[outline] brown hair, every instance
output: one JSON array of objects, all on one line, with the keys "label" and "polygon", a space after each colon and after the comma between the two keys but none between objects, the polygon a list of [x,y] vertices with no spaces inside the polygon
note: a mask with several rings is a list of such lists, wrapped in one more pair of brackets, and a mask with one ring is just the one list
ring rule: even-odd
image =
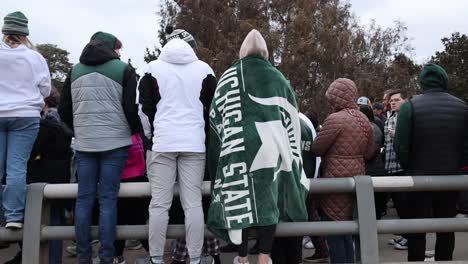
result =
[{"label": "brown hair", "polygon": [[406,99],[407,97],[407,95],[405,91],[401,90],[391,90],[393,91],[388,94],[388,98],[390,101],[390,99],[393,95],[400,94],[402,99]]},{"label": "brown hair", "polygon": [[395,89],[389,89],[385,90],[383,94],[385,95],[389,95],[391,93],[395,91]]},{"label": "brown hair", "polygon": [[53,85],[49,96],[44,99],[45,104],[50,108],[55,108],[58,106],[60,99],[60,94],[58,90],[57,90]]}]

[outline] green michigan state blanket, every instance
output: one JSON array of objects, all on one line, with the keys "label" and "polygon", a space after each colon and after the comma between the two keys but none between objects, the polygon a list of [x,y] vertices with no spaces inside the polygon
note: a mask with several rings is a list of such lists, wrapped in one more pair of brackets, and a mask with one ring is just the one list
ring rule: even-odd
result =
[{"label": "green michigan state blanket", "polygon": [[288,222],[295,221],[307,221],[307,214],[305,204],[306,188],[308,181],[303,172],[301,157],[301,131],[294,93],[285,77],[266,60],[256,56],[249,56],[237,62],[226,71],[219,81],[210,110],[210,130],[208,142],[208,166],[212,182],[211,190],[212,200],[209,210],[207,223],[209,230],[222,239],[229,241],[228,230],[242,229],[254,226],[263,226],[276,224],[280,221]]}]

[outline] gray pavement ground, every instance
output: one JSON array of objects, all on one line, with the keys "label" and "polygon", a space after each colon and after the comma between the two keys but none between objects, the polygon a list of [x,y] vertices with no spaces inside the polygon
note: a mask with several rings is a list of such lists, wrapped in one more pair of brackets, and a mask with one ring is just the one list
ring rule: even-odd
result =
[{"label": "gray pavement ground", "polygon": [[[406,251],[395,250],[394,248],[386,243],[393,237],[390,235],[379,235],[379,253],[381,262],[395,262],[406,261]],[[468,261],[468,233],[456,233],[456,246],[454,254],[454,260],[464,261]],[[0,263],[3,263],[13,257],[18,249],[18,245],[12,245],[9,249],[0,250]],[[135,259],[141,256],[145,256],[145,251],[141,249],[139,250],[128,250],[125,252],[126,264],[133,264]],[[232,253],[222,253],[222,264],[231,264],[236,254]],[[427,250],[433,250],[435,243],[435,234],[427,234]],[[65,252],[64,253],[63,264],[69,264],[76,263],[76,258],[72,257]],[[304,256],[309,256],[313,254],[313,250],[304,250]],[[254,264],[256,263],[254,255],[252,257],[250,263]],[[390,212],[390,216],[386,218],[393,218],[393,212]],[[170,241],[168,241],[167,252],[169,252],[169,247]],[[70,245],[71,241],[66,241],[66,245]]]}]

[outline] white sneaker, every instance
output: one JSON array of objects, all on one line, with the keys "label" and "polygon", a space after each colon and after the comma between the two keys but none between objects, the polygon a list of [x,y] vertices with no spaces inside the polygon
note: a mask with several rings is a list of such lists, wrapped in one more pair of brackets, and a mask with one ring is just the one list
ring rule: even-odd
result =
[{"label": "white sneaker", "polygon": [[458,213],[456,216],[456,218],[467,218],[468,216],[468,214]]},{"label": "white sneaker", "polygon": [[401,250],[408,250],[408,243],[407,239],[403,238],[398,241],[397,240],[395,245],[394,243],[394,249]]},{"label": "white sneaker", "polygon": [[155,257],[149,257],[149,264],[164,264],[164,260],[162,258],[160,261],[156,261]]},{"label": "white sneaker", "polygon": [[395,237],[389,240],[388,239],[388,244],[390,245],[394,245],[403,238],[401,236],[399,237]]},{"label": "white sneaker", "polygon": [[434,262],[435,261],[435,257],[431,257],[429,258],[425,258],[424,262]]},{"label": "white sneaker", "polygon": [[65,253],[66,251],[69,255],[75,257],[73,256],[77,256],[76,245],[71,245],[73,246],[69,246],[65,247]]},{"label": "white sneaker", "polygon": [[233,264],[251,264],[249,262],[245,263],[241,263],[239,260],[240,257],[238,256],[236,256],[233,261]]},{"label": "white sneaker", "polygon": [[305,236],[305,238],[304,236],[302,242],[304,249],[314,249],[314,246],[312,242],[310,237],[309,236]]},{"label": "white sneaker", "polygon": [[23,223],[19,222],[8,222],[5,226],[5,228],[12,230],[18,230],[23,228]]}]

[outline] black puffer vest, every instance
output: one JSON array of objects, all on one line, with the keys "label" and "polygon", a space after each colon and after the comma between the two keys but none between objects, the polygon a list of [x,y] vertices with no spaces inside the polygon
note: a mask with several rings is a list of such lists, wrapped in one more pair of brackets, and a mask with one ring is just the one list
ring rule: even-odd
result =
[{"label": "black puffer vest", "polygon": [[414,175],[453,175],[458,173],[461,167],[461,162],[463,154],[464,142],[468,121],[468,106],[461,100],[445,92],[438,90],[439,91],[429,92],[415,97],[410,101],[412,106],[412,129],[410,155],[407,174]]}]

